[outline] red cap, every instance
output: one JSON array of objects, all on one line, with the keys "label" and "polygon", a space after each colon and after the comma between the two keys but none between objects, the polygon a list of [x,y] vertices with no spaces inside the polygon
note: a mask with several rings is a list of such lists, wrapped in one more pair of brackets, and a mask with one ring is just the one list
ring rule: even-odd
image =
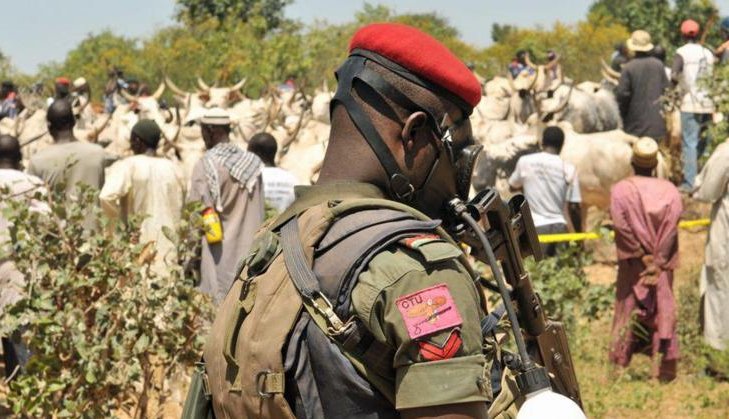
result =
[{"label": "red cap", "polygon": [[683,21],[680,28],[682,35],[687,36],[693,37],[697,36],[700,30],[700,25],[694,20],[690,19]]},{"label": "red cap", "polygon": [[69,79],[65,77],[59,77],[55,79],[55,83],[58,84],[66,85],[70,85],[71,83]]},{"label": "red cap", "polygon": [[350,42],[349,51],[356,49],[362,49],[376,53],[400,65],[414,74],[427,80],[456,95],[472,107],[476,106],[481,98],[481,86],[474,75],[461,60],[456,57],[449,49],[428,34],[407,25],[392,23],[377,23],[364,26],[358,30]]}]

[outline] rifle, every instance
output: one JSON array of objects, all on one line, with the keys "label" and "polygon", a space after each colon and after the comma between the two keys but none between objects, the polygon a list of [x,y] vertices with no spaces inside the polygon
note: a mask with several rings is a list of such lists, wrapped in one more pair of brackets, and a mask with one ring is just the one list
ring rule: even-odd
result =
[{"label": "rifle", "polygon": [[[507,204],[503,202],[496,190],[489,188],[479,193],[467,204],[455,198],[449,204],[452,213],[461,223],[457,233],[460,240],[471,247],[471,255],[478,260],[490,265],[498,284],[506,311],[512,324],[515,342],[519,351],[519,359],[509,367],[517,371],[516,381],[521,389],[527,389],[534,381],[545,380],[544,373],[538,370],[544,367],[553,389],[582,406],[579,387],[563,323],[548,320],[523,263],[523,259],[531,255],[537,260],[542,260],[542,253],[528,203],[522,194],[515,195]],[[480,284],[491,289],[496,288],[481,277]]]}]

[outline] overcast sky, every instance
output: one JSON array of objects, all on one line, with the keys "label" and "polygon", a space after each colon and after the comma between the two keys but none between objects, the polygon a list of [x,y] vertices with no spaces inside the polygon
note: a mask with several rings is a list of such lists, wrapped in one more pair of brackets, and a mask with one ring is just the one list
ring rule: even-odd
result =
[{"label": "overcast sky", "polygon": [[[62,60],[68,51],[76,45],[89,33],[96,33],[108,28],[119,34],[132,37],[142,37],[150,35],[157,28],[173,22],[175,0],[0,0],[3,4],[3,18],[0,27],[0,51],[10,56],[14,65],[24,72],[34,72],[39,64],[53,60]],[[373,0],[369,3],[387,5],[399,12],[437,11],[458,28],[465,41],[484,47],[490,43],[490,28],[493,22],[530,26],[537,24],[548,26],[557,20],[567,23],[572,23],[584,17],[593,0],[380,0]],[[287,16],[309,23],[317,19],[324,19],[333,23],[341,23],[351,20],[353,15],[365,2],[361,0],[296,0],[286,11]],[[729,0],[716,0],[721,11],[729,14]]]}]

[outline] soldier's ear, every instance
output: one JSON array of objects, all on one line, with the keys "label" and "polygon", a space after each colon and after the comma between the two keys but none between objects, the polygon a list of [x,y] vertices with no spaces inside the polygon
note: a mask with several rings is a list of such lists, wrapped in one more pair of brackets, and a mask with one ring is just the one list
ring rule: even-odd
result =
[{"label": "soldier's ear", "polygon": [[425,127],[429,118],[426,113],[421,111],[417,111],[409,115],[404,124],[401,134],[403,144],[406,149],[411,149],[415,144],[417,135],[421,128]]}]

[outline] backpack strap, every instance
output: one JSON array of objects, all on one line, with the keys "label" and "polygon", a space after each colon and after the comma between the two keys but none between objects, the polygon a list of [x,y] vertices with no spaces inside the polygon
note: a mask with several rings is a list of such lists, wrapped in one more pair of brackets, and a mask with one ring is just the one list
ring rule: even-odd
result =
[{"label": "backpack strap", "polygon": [[372,380],[372,384],[379,388],[383,394],[390,394],[385,390],[386,384],[378,383],[373,375],[387,376],[391,370],[394,349],[376,339],[363,323],[351,313],[351,294],[359,276],[373,258],[388,246],[401,239],[424,233],[440,232],[444,240],[450,240],[439,227],[440,223],[399,204],[389,205],[392,201],[376,200],[358,200],[354,202],[343,202],[333,208],[335,219],[314,250],[311,263],[303,248],[299,237],[297,217],[290,218],[281,228],[281,244],[285,264],[295,286],[302,296],[305,307],[313,320],[326,335],[339,346],[358,371]]},{"label": "backpack strap", "polygon": [[322,294],[319,282],[311,268],[300,239],[298,223],[298,217],[293,217],[286,222],[281,229],[281,240],[284,262],[294,285],[301,296],[305,307],[317,324],[330,337],[341,335],[351,324],[345,324],[336,314],[330,301]]}]

